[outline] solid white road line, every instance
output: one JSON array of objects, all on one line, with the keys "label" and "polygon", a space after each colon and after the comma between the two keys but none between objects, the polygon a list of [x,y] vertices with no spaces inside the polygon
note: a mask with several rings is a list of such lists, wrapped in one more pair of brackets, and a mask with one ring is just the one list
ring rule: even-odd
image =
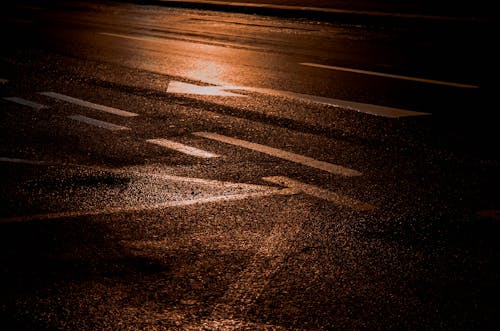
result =
[{"label": "solid white road line", "polygon": [[24,99],[17,97],[4,97],[5,100],[15,103],[30,107],[34,109],[39,110],[48,108],[47,106],[37,103]]},{"label": "solid white road line", "polygon": [[361,172],[338,165],[333,164],[290,152],[285,151],[275,148],[246,141],[213,133],[205,132],[195,132],[194,135],[226,143],[260,152],[266,154],[310,167],[326,171],[335,174],[349,177],[362,175]]},{"label": "solid white road line", "polygon": [[84,116],[80,115],[70,115],[72,116],[68,116],[68,118],[81,122],[94,126],[106,129],[113,131],[126,130],[130,130],[130,128],[113,124],[111,123],[98,120]]},{"label": "solid white road line", "polygon": [[64,218],[70,218],[91,216],[117,214],[119,213],[144,212],[177,207],[183,207],[193,205],[222,202],[244,200],[250,198],[257,198],[278,195],[293,195],[297,193],[297,190],[287,188],[283,189],[270,188],[264,191],[249,193],[238,194],[218,196],[190,200],[176,201],[169,201],[162,203],[147,205],[141,205],[118,208],[108,208],[96,210],[69,212],[50,213],[24,216],[0,218],[0,224],[7,223],[25,222],[37,220],[48,220]]},{"label": "solid white road line", "polygon": [[177,151],[185,154],[202,158],[212,158],[219,157],[219,155],[215,154],[199,149],[186,145],[180,143],[165,139],[150,139],[146,141],[148,142],[163,147]]},{"label": "solid white road line", "polygon": [[301,65],[320,68],[325,69],[348,72],[390,78],[412,81],[420,82],[424,83],[440,85],[462,88],[471,89],[476,89],[480,86],[474,85],[443,81],[416,77],[384,73],[364,70],[333,66],[311,63],[300,63]]},{"label": "solid white road line", "polygon": [[395,118],[430,115],[430,113],[419,112],[396,108],[370,104],[349,101],[316,96],[286,91],[263,88],[241,87],[231,87],[227,86],[226,89],[239,90],[237,89],[275,96],[293,98],[312,102],[320,104],[352,110],[368,114],[390,118]]},{"label": "solid white road line", "polygon": [[354,209],[360,211],[372,211],[377,208],[372,205],[368,204],[341,194],[317,187],[317,186],[306,184],[296,180],[291,179],[287,177],[281,176],[275,176],[271,177],[266,177],[262,179],[265,181],[281,185],[282,186],[298,190],[304,193],[315,197],[321,199],[331,202],[334,204]]},{"label": "solid white road line", "polygon": [[67,102],[81,106],[101,111],[121,116],[126,117],[132,117],[139,115],[135,113],[129,112],[119,109],[106,106],[93,103],[54,92],[41,92],[40,94]]}]

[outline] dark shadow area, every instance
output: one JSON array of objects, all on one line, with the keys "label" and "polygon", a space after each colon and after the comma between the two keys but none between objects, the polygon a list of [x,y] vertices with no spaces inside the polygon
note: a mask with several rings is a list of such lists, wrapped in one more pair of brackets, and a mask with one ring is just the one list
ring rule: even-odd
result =
[{"label": "dark shadow area", "polygon": [[420,252],[425,261],[418,266],[413,266],[418,273],[409,278],[409,286],[413,289],[421,302],[425,303],[425,315],[433,323],[431,329],[452,330],[498,330],[500,323],[498,312],[500,305],[500,244],[498,237],[500,226],[499,220],[484,218],[470,212],[444,210],[431,212],[432,217],[422,211],[422,215],[401,216],[396,219],[387,219],[385,224],[367,225],[368,232],[362,234],[366,238],[401,243],[402,252]]},{"label": "dark shadow area", "polygon": [[[142,215],[130,215],[125,219],[112,220],[77,218],[62,220],[0,224],[0,318],[2,327],[6,330],[70,330],[137,329],[155,327],[166,330],[176,327],[176,319],[170,315],[160,316],[167,311],[185,311],[184,322],[197,322],[211,313],[214,304],[226,288],[228,281],[239,272],[240,265],[248,259],[248,252],[207,250],[194,243],[174,249],[163,248],[161,244],[148,249],[147,242],[152,239],[152,228],[157,226],[158,218],[154,217],[154,223],[141,222]],[[167,229],[155,233],[164,235],[165,240],[172,240],[167,233],[175,229]],[[123,245],[125,242],[136,242],[140,245],[144,240],[147,246]]]},{"label": "dark shadow area", "polygon": [[[9,330],[22,330],[31,329],[35,330],[50,329],[50,321],[37,321],[44,314],[57,314],[57,310],[63,307],[65,302],[57,302],[53,311],[40,311],[39,295],[43,293],[58,293],[58,288],[82,282],[90,282],[94,280],[124,282],[154,274],[170,272],[170,265],[164,261],[131,255],[116,240],[112,240],[107,228],[96,223],[79,220],[59,221],[51,222],[34,222],[15,224],[0,224],[0,261],[1,269],[0,290],[2,294],[1,311],[2,326]],[[23,303],[24,309],[31,308],[33,321],[26,317],[26,312],[16,305],[19,301]],[[71,313],[77,315],[79,307],[75,307],[75,311]]]}]

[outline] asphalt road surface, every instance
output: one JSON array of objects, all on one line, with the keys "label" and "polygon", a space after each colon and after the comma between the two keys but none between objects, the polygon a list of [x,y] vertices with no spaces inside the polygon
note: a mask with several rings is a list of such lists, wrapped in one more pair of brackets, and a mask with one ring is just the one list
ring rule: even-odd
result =
[{"label": "asphalt road surface", "polygon": [[0,56],[0,169],[2,174],[0,200],[0,326],[5,330],[221,330],[498,329],[499,285],[500,176],[491,70],[494,57],[490,49],[488,23],[450,21],[388,24],[342,23],[122,3],[58,2],[23,2],[7,6],[0,12],[2,45]]}]

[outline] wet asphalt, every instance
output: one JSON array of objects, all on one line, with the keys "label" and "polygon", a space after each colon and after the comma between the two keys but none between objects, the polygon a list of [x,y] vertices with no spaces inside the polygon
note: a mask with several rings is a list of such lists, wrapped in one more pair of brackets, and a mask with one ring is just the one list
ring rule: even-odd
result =
[{"label": "wet asphalt", "polygon": [[[492,330],[498,329],[499,255],[499,164],[493,123],[487,123],[490,98],[483,90],[465,91],[322,72],[294,67],[298,60],[306,58],[351,66],[357,62],[379,70],[366,54],[393,54],[392,69],[405,68],[408,76],[432,62],[387,51],[397,49],[401,31],[311,21],[174,9],[128,4],[74,2],[46,7],[36,4],[10,10],[1,30],[5,41],[0,60],[0,127],[0,170],[2,174],[0,200],[0,309],[2,330],[247,330],[471,329]],[[244,91],[240,97],[168,93],[170,81],[201,85],[227,83],[430,111],[432,116],[385,118],[286,96]],[[359,176],[348,177],[246,148],[200,137],[197,132],[215,133],[359,171]],[[65,102],[39,93],[47,90],[137,114],[125,117]],[[484,86],[485,76],[469,67],[460,75],[436,62],[429,70],[441,78],[463,79]],[[219,155],[215,158],[199,158],[149,143],[149,139],[167,139]],[[294,191],[265,180],[271,176],[285,176],[315,189]],[[124,130],[111,130],[75,120],[75,114],[121,126]],[[166,39],[168,44],[104,36],[102,32],[120,35]],[[4,97],[18,97],[45,106],[42,110],[10,101]],[[346,48],[320,47],[334,34]],[[349,198],[374,206],[374,210],[359,210]],[[366,40],[365,54],[357,39]]]}]

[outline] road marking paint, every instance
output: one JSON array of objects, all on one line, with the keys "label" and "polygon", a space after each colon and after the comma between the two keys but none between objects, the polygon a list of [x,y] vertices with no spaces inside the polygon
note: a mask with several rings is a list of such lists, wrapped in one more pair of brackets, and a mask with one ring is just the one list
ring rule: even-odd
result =
[{"label": "road marking paint", "polygon": [[326,65],[311,63],[300,63],[301,65],[320,68],[341,71],[376,76],[405,80],[420,82],[439,85],[470,89],[478,89],[480,86],[475,85],[459,83],[428,79],[416,77],[384,73],[357,69]]},{"label": "road marking paint", "polygon": [[41,214],[24,216],[0,218],[0,224],[20,222],[27,222],[37,220],[50,220],[64,218],[72,218],[89,216],[108,215],[122,213],[141,212],[145,212],[176,207],[181,207],[204,204],[221,202],[225,202],[243,200],[251,198],[257,198],[278,195],[293,195],[298,192],[294,189],[285,188],[285,189],[268,188],[264,191],[239,194],[216,196],[205,198],[177,201],[169,201],[162,203],[147,205],[141,205],[117,208],[107,208],[96,210],[68,212],[62,212]]},{"label": "road marking paint", "polygon": [[370,204],[365,203],[347,196],[308,184],[282,176],[274,176],[272,177],[267,177],[263,178],[263,180],[300,191],[304,193],[315,197],[321,199],[331,202],[337,205],[351,208],[360,211],[372,211],[377,208]]},{"label": "road marking paint", "polygon": [[355,102],[343,100],[298,93],[287,91],[277,90],[264,88],[240,87],[233,86],[233,87],[226,86],[225,89],[239,90],[237,89],[275,96],[300,99],[320,104],[352,110],[368,114],[390,118],[396,118],[416,116],[424,116],[431,115],[430,113],[420,112],[397,108],[383,106],[371,104]]},{"label": "road marking paint", "polygon": [[289,330],[284,327],[267,323],[261,323],[251,322],[247,320],[242,319],[228,318],[219,318],[221,319],[204,320],[200,323],[193,324],[188,326],[185,330],[194,331],[219,330],[263,330],[284,331]]},{"label": "road marking paint", "polygon": [[234,96],[241,97],[246,97],[246,95],[239,94],[225,91],[225,87],[221,86],[203,86],[191,84],[175,81],[170,81],[167,90],[168,93],[182,94],[201,95],[217,96],[234,97]]},{"label": "road marking paint", "polygon": [[148,139],[147,142],[170,149],[178,151],[189,155],[198,157],[203,158],[212,158],[219,157],[219,155],[208,152],[200,149],[169,140],[165,139]]},{"label": "road marking paint", "polygon": [[1,79],[0,77],[0,84],[4,84],[8,83],[8,80],[6,79]]},{"label": "road marking paint", "polygon": [[106,129],[113,131],[124,130],[130,130],[130,128],[113,124],[111,123],[98,120],[84,116],[80,115],[70,115],[72,116],[68,116],[68,118],[81,122],[94,126]]},{"label": "road marking paint", "polygon": [[289,223],[285,220],[277,223],[273,228],[269,236],[259,244],[259,249],[252,257],[245,269],[240,272],[236,281],[230,284],[222,297],[218,300],[219,302],[214,308],[208,320],[212,322],[219,320],[223,317],[239,315],[247,313],[255,303],[271,280],[273,275],[285,261],[285,260],[293,246],[294,240],[302,230],[304,221],[294,222]]},{"label": "road marking paint", "polygon": [[115,108],[93,103],[54,92],[41,92],[40,94],[67,102],[81,106],[113,114],[125,117],[131,117],[138,116],[138,114],[130,112]]},{"label": "road marking paint", "polygon": [[326,171],[335,174],[349,177],[362,175],[361,172],[341,166],[318,160],[305,156],[263,145],[242,140],[213,133],[205,132],[195,132],[194,135],[222,142],[256,151],[293,162],[301,164],[310,167]]},{"label": "road marking paint", "polygon": [[4,97],[5,100],[15,103],[30,107],[34,109],[39,110],[48,108],[47,106],[37,103],[21,98],[17,97]]}]

